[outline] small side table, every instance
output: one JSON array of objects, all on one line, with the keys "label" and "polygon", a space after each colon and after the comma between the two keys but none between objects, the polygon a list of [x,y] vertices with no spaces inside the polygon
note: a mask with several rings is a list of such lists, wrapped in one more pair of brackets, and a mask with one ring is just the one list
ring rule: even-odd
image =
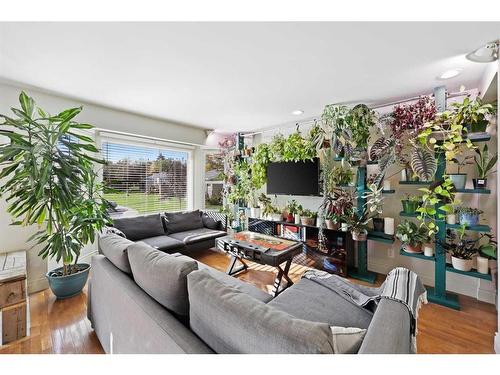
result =
[{"label": "small side table", "polygon": [[0,253],[0,346],[22,338],[29,335],[29,301],[27,297],[27,280],[26,257],[26,251],[15,251],[17,252]]}]

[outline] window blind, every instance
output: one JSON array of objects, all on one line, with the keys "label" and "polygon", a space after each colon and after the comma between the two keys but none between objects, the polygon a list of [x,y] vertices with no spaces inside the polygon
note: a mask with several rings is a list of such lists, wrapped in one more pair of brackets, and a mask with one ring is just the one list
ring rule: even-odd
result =
[{"label": "window blind", "polygon": [[178,211],[187,209],[187,168],[189,153],[187,152],[153,146],[149,147],[132,145],[123,143],[105,141],[102,147],[103,157],[106,163],[103,169],[103,179],[105,186],[105,198],[111,202],[115,202],[122,209],[126,209],[138,214],[145,214],[149,213]]}]

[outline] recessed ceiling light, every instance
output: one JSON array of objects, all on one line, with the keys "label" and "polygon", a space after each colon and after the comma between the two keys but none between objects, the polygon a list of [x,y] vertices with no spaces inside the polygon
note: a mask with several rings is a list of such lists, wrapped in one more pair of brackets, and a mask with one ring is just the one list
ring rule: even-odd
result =
[{"label": "recessed ceiling light", "polygon": [[293,115],[297,116],[302,114],[305,112],[302,110],[294,110],[293,112],[292,110],[292,115]]},{"label": "recessed ceiling light", "polygon": [[459,75],[461,71],[461,69],[451,69],[446,71],[438,78],[443,79],[449,79],[455,77]]}]

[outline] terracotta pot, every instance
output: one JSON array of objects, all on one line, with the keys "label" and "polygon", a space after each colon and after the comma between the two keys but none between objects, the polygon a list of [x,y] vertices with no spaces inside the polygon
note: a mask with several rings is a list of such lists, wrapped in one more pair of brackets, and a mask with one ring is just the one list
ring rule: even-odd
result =
[{"label": "terracotta pot", "polygon": [[330,219],[326,219],[325,222],[328,229],[333,230],[338,230],[339,226],[339,224]]},{"label": "terracotta pot", "polygon": [[286,218],[286,222],[290,223],[294,223],[294,215],[289,213]]},{"label": "terracotta pot", "polygon": [[463,259],[452,256],[451,258],[452,264],[455,269],[467,272],[471,270],[472,268],[473,263],[473,259]]},{"label": "terracotta pot", "polygon": [[422,251],[422,245],[420,242],[419,244],[413,245],[408,244],[404,244],[404,251],[408,252],[409,253],[421,253]]}]

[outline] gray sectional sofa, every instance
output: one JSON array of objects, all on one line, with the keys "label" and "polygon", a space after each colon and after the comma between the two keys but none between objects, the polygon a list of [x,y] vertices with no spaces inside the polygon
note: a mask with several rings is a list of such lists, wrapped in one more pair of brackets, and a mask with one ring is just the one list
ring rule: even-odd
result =
[{"label": "gray sectional sofa", "polygon": [[[215,239],[222,236],[226,235],[226,227],[227,225],[225,216],[217,213],[208,211],[204,212],[197,210],[188,212],[180,212],[156,214],[116,219],[113,222],[113,227],[104,231],[103,235],[110,233],[118,234],[134,242],[141,241],[161,251],[169,253],[174,253],[179,252],[185,254],[190,254],[201,249],[207,249],[215,246]],[[99,249],[101,249],[100,241],[101,235],[98,242]]]},{"label": "gray sectional sofa", "polygon": [[93,256],[88,299],[88,317],[106,353],[348,353],[410,353],[410,316],[407,308],[398,302],[383,298],[374,313],[363,310],[323,286],[308,279],[302,279],[275,298],[250,284],[211,268],[180,253],[168,254],[144,242],[135,242],[114,234],[106,234],[100,238],[101,255]]}]

